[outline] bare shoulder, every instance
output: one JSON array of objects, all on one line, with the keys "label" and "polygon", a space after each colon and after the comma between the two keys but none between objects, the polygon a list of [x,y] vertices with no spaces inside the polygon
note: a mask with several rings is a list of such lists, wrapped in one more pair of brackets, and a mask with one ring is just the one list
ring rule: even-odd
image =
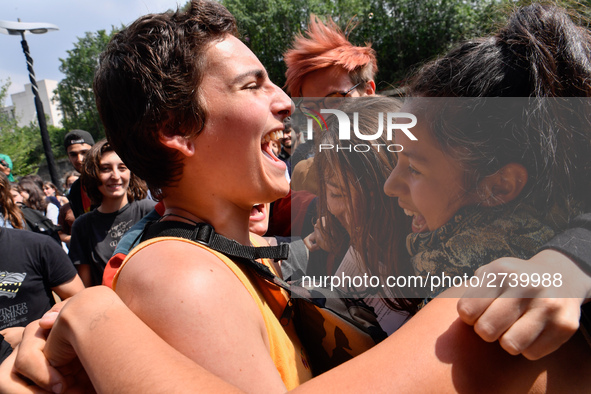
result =
[{"label": "bare shoulder", "polygon": [[[236,308],[255,312],[257,307],[245,287],[227,265],[211,252],[187,242],[172,240],[166,240],[149,245],[131,257],[121,272],[117,285],[117,292],[133,311],[145,309],[145,313],[152,313],[160,308],[161,317],[174,317],[169,315],[187,309],[184,313],[193,314],[200,313],[214,318],[222,311],[230,311]],[[256,319],[260,314],[254,313],[249,320],[261,324]]]},{"label": "bare shoulder", "polygon": [[254,387],[261,391],[267,391],[271,388],[284,389],[283,384],[270,356],[268,337],[262,315],[253,297],[231,269],[218,257],[209,251],[184,241],[166,240],[149,245],[132,256],[120,274],[117,286],[117,292],[130,309],[167,342],[200,365],[231,383],[249,391]]},{"label": "bare shoulder", "polygon": [[[196,288],[207,290],[210,283],[215,283],[217,287],[227,280],[232,280],[234,276],[229,268],[212,252],[183,241],[175,240],[162,240],[146,247],[130,257],[120,275],[117,287],[117,292],[123,294],[128,286],[133,286],[136,291],[142,289],[145,285],[154,290],[154,285],[158,283],[168,283],[164,287],[168,292],[177,293],[178,287],[186,284],[190,286],[200,285]],[[171,281],[176,286],[170,286]]]}]

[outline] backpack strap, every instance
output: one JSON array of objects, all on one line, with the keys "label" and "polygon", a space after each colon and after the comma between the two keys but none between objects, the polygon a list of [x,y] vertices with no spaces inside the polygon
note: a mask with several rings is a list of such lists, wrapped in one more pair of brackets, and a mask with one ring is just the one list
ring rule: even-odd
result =
[{"label": "backpack strap", "polygon": [[177,221],[156,221],[147,224],[141,236],[141,242],[149,239],[159,237],[174,237],[188,239],[202,244],[225,255],[230,258],[244,264],[250,268],[258,275],[264,279],[288,291],[291,291],[291,286],[281,278],[277,276],[266,266],[256,261],[256,259],[265,258],[279,260],[287,259],[289,254],[289,244],[281,244],[277,246],[260,247],[246,246],[225,237],[215,232],[214,228],[210,225],[202,222],[196,223],[188,223]]},{"label": "backpack strap", "polygon": [[[297,285],[292,285],[273,273],[266,265],[260,263],[255,259],[264,258],[279,260],[286,260],[289,255],[289,244],[281,244],[277,246],[260,247],[246,246],[218,234],[211,225],[203,222],[197,222],[189,223],[177,221],[156,221],[148,223],[139,237],[141,242],[155,237],[174,237],[188,239],[202,244],[225,255],[236,262],[240,263],[249,268],[257,275],[268,282],[287,291],[290,296],[300,298],[323,308],[326,297],[317,291],[303,288]],[[338,289],[333,289],[333,296],[344,297]]]}]

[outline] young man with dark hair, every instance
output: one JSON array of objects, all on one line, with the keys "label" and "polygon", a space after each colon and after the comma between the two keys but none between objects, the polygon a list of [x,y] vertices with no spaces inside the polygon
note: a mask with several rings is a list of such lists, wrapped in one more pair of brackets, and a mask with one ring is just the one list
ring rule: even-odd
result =
[{"label": "young man with dark hair", "polygon": [[[91,134],[83,130],[72,130],[64,136],[64,146],[67,152],[69,161],[75,169],[80,173],[83,165],[86,154],[94,144],[94,140]],[[91,204],[90,200],[82,188],[79,179],[73,183],[68,196],[70,203],[71,210],[76,218],[86,212],[90,212]]]}]

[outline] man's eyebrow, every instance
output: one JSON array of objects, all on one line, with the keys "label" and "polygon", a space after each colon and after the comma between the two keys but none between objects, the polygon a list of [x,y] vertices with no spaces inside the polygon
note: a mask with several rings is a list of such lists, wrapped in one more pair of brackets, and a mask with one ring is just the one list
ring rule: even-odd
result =
[{"label": "man's eyebrow", "polygon": [[253,76],[257,78],[258,79],[263,79],[266,77],[266,73],[264,70],[260,69],[253,69],[238,75],[233,79],[232,84],[238,84],[245,79]]},{"label": "man's eyebrow", "polygon": [[421,162],[426,162],[428,161],[427,157],[421,154],[415,150],[410,149],[410,150],[405,148],[401,151],[397,153],[400,155],[404,155],[410,159]]}]

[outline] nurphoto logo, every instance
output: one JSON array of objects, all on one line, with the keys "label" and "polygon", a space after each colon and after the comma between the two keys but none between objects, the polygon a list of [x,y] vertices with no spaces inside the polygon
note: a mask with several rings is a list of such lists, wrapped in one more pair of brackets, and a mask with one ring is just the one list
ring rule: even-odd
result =
[{"label": "nurphoto logo", "polygon": [[[319,112],[309,110],[307,122],[307,131],[306,138],[312,141],[314,130],[314,120],[318,125],[321,131],[328,126],[322,114],[330,114],[336,116],[332,120],[338,121],[338,130],[339,140],[344,141],[351,139],[351,129],[358,139],[369,142],[379,139],[386,131],[386,138],[389,142],[393,140],[393,130],[401,130],[410,140],[416,141],[417,139],[409,129],[417,125],[417,117],[411,113],[399,112],[378,113],[378,129],[372,134],[359,132],[358,118],[359,116],[358,112],[354,112],[352,121],[346,113],[337,109],[320,109]],[[376,147],[379,151],[382,146],[390,152],[399,152],[403,150],[402,144],[363,144],[349,145],[345,147],[336,146],[332,144],[319,144],[319,151],[330,149],[334,149],[339,150],[344,149],[357,152],[366,152],[370,150],[371,146]]]}]

